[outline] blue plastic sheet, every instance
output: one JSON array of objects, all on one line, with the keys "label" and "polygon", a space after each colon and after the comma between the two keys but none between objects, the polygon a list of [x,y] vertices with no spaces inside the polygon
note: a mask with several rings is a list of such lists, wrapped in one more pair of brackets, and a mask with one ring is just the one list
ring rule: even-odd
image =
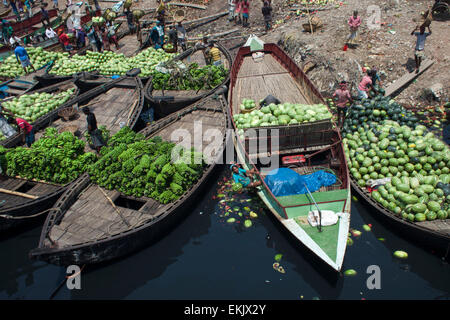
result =
[{"label": "blue plastic sheet", "polygon": [[323,186],[330,186],[337,182],[336,176],[323,170],[320,170],[308,175],[301,175],[289,168],[280,168],[271,171],[265,178],[265,182],[266,184],[275,196],[285,196],[308,193],[305,184],[311,193],[317,191]]}]

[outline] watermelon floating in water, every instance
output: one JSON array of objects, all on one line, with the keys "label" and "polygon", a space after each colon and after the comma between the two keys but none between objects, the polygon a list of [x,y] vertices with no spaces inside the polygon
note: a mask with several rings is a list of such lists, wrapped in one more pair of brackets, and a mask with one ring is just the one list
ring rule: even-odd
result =
[{"label": "watermelon floating in water", "polygon": [[357,275],[357,272],[353,269],[349,269],[345,271],[344,274],[344,275],[349,276],[353,276]]},{"label": "watermelon floating in water", "polygon": [[244,225],[246,228],[250,228],[252,226],[252,222],[250,220],[246,220],[244,221]]},{"label": "watermelon floating in water", "polygon": [[234,218],[229,218],[227,221],[227,223],[233,223],[237,220]]},{"label": "watermelon floating in water", "polygon": [[394,252],[394,256],[400,259],[407,259],[408,257],[408,256],[407,252],[399,250],[398,250]]},{"label": "watermelon floating in water", "polygon": [[371,231],[371,227],[368,225],[363,225],[363,229],[367,232],[370,232]]}]

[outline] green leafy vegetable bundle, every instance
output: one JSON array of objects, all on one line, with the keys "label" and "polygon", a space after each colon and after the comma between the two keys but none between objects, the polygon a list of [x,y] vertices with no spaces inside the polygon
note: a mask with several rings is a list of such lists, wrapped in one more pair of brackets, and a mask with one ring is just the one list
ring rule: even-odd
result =
[{"label": "green leafy vegetable bundle", "polygon": [[[147,139],[141,134],[134,133],[130,128],[124,127],[109,139],[108,147],[103,148],[101,152],[102,158],[89,168],[89,173],[92,181],[109,190],[117,190],[129,196],[141,197],[146,196],[165,204],[177,199],[199,179],[205,166],[202,154],[197,152],[180,148],[169,142],[163,140],[159,137]],[[172,162],[172,153],[180,156]]]},{"label": "green leafy vegetable bundle", "polygon": [[19,147],[9,150],[5,153],[6,163],[6,172],[8,176],[18,176],[29,179],[35,179],[62,184],[69,182],[75,179],[84,172],[86,172],[89,165],[93,164],[97,159],[96,155],[91,152],[84,153],[85,142],[79,139],[69,132],[64,132],[59,135],[55,128],[47,128],[44,135],[29,148]]},{"label": "green leafy vegetable bundle", "polygon": [[227,70],[222,66],[209,65],[199,68],[198,63],[193,63],[185,70],[180,70],[176,69],[171,73],[163,73],[155,70],[152,75],[153,75],[152,83],[155,90],[192,90],[211,89],[221,84],[227,75]]}]

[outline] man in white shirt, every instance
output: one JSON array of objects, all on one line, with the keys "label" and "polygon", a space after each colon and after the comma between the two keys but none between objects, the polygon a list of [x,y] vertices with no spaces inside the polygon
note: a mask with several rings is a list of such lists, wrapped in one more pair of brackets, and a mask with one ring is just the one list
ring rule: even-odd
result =
[{"label": "man in white shirt", "polygon": [[[416,45],[415,50],[416,73],[418,73],[421,62],[424,57],[424,51],[425,41],[428,36],[432,34],[430,27],[429,25],[428,27],[428,31],[430,32],[425,32],[425,26],[421,25],[423,26],[417,27],[412,31],[411,35],[413,35],[417,37]],[[419,28],[420,32],[416,32]]]},{"label": "man in white shirt", "polygon": [[17,36],[13,35],[12,35],[9,40],[11,47],[15,47],[13,46],[17,43],[18,44],[20,44],[21,40]]},{"label": "man in white shirt", "polygon": [[48,26],[45,32],[46,37],[50,39],[55,37],[57,35],[55,31],[49,26],[49,28]]}]

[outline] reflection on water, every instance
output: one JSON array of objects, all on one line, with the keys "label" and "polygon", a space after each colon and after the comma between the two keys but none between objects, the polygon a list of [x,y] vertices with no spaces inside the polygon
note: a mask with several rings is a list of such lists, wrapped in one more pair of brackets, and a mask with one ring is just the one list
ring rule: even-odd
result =
[{"label": "reflection on water", "polygon": [[[348,247],[343,269],[356,269],[357,275],[353,277],[345,277],[326,268],[297,243],[287,236],[274,219],[253,196],[244,194],[229,196],[224,192],[225,178],[229,178],[228,168],[223,168],[198,204],[184,220],[168,235],[148,248],[121,260],[84,269],[81,280],[82,289],[69,291],[64,285],[54,299],[295,299],[448,299],[450,290],[450,267],[438,257],[396,236],[395,232],[378,223],[357,201],[352,204],[351,228],[363,231],[359,238],[353,237],[354,244]],[[1,266],[0,281],[0,299],[47,299],[64,278],[66,269],[27,259],[28,251],[38,244],[40,228],[36,228],[0,241]],[[366,285],[367,269],[371,265],[379,265],[381,272],[381,290],[369,290]],[[400,261],[391,254],[396,250],[406,250],[410,257],[406,260]],[[279,264],[286,270],[284,274],[273,269],[276,254],[283,254]],[[362,224],[372,224],[372,232],[365,232],[362,228]],[[251,227],[244,227],[245,220],[252,220]],[[235,218],[236,222],[228,223],[229,218]],[[250,217],[250,212],[254,212],[258,217]],[[377,240],[384,237],[384,242]]]}]

